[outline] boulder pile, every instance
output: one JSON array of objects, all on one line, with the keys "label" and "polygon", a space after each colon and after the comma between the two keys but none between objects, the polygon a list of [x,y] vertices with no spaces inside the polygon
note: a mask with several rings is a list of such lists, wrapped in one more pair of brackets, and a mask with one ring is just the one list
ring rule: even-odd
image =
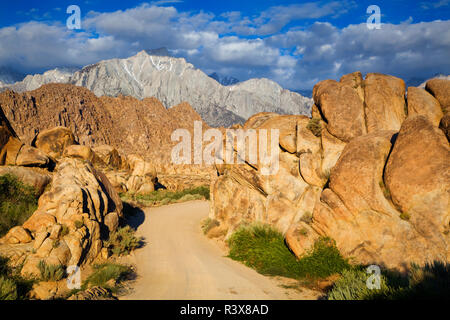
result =
[{"label": "boulder pile", "polygon": [[320,82],[314,87],[312,117],[279,115],[271,113],[256,114],[245,123],[244,129],[280,129],[280,167],[276,175],[263,176],[257,166],[246,164],[217,166],[218,177],[212,183],[212,201],[210,217],[220,222],[213,234],[229,236],[241,223],[259,221],[273,225],[283,233],[290,249],[299,257],[309,251],[317,238],[332,237],[343,255],[363,264],[375,263],[391,268],[406,269],[410,262],[421,263],[437,260],[450,261],[450,174],[448,167],[450,156],[448,121],[450,89],[450,81],[438,79],[429,80],[425,89],[410,87],[407,92],[403,80],[392,76],[372,73],[363,78],[360,71],[344,76],[339,81],[327,80]]}]

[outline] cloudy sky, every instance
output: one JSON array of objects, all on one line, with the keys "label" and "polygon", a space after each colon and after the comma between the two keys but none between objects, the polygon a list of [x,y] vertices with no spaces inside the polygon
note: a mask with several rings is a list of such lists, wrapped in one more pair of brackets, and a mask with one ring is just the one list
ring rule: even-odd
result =
[{"label": "cloudy sky", "polygon": [[[93,63],[103,59],[128,57],[144,49],[166,47],[176,56],[183,57],[207,73],[216,72],[243,80],[255,77],[267,77],[290,89],[311,89],[316,82],[328,78],[337,79],[343,74],[355,71],[388,73],[399,76],[407,80],[414,78],[427,78],[437,73],[450,74],[450,0],[419,1],[403,0],[364,0],[324,1],[236,0],[218,1],[214,0],[132,1],[115,0],[103,1],[96,0],[78,1],[73,0],[21,1],[0,1],[0,66],[8,66],[25,73],[35,73],[62,66],[78,67]],[[78,5],[81,10],[81,30],[69,30],[65,22],[70,15],[66,12],[69,5]],[[381,29],[369,29],[366,22],[370,15],[366,9],[374,3],[381,9]]]}]

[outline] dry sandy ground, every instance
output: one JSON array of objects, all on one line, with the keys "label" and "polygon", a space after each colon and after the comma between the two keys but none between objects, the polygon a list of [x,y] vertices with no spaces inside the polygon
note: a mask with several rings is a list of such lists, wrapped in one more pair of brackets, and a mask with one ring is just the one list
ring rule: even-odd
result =
[{"label": "dry sandy ground", "polygon": [[209,203],[205,201],[194,201],[155,208],[145,210],[145,219],[138,228],[137,234],[144,237],[147,244],[133,253],[128,260],[137,267],[138,278],[131,286],[131,292],[120,299],[133,299],[142,300],[146,299],[197,300],[215,299],[226,300],[240,299],[244,300],[265,299],[317,299],[318,293],[307,289],[288,289],[281,286],[287,282],[282,280],[266,277],[243,265],[224,256],[224,251],[212,240],[203,235],[200,225],[202,220],[208,216],[209,208]]}]

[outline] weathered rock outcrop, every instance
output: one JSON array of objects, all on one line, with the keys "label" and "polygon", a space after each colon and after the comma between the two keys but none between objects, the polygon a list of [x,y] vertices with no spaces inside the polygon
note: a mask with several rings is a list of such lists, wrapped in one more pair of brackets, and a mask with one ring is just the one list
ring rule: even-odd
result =
[{"label": "weathered rock outcrop", "polygon": [[[120,96],[116,98],[108,97],[98,97],[85,88],[61,84],[47,84],[34,91],[22,93],[7,91],[0,94],[0,105],[20,138],[25,144],[35,146],[56,161],[63,155],[66,147],[71,146],[65,154],[86,159],[91,156],[87,146],[94,151],[92,162],[96,165],[117,171],[128,171],[126,155],[136,155],[153,164],[159,174],[168,176],[175,173],[187,176],[184,181],[171,179],[170,184],[178,187],[189,184],[189,181],[194,180],[205,170],[205,166],[173,166],[171,159],[171,150],[177,142],[171,140],[171,134],[177,129],[187,129],[193,137],[194,121],[202,121],[201,117],[189,104],[184,102],[167,109],[155,98],[140,100],[130,97]],[[7,144],[10,134],[3,134],[0,138],[2,144]],[[210,127],[203,123],[205,129]]]},{"label": "weathered rock outcrop", "polygon": [[[315,85],[312,119],[288,116],[282,120],[277,114],[259,114],[252,117],[244,124],[244,129],[279,128],[284,138],[280,140],[280,169],[275,175],[263,176],[258,167],[245,164],[217,166],[218,175],[212,185],[212,203],[210,216],[220,222],[212,234],[229,236],[242,222],[260,221],[271,224],[285,234],[286,243],[299,258],[309,251],[319,237],[332,237],[343,255],[358,263],[369,264],[373,263],[403,270],[412,262],[423,263],[435,260],[450,261],[450,175],[448,169],[450,147],[445,135],[446,98],[450,96],[449,83],[430,83],[426,89],[409,88],[407,105],[405,99],[405,87],[402,79],[378,74],[369,74],[365,79],[357,72],[342,77],[340,82],[327,80]],[[406,119],[406,106],[410,114]]]},{"label": "weathered rock outcrop", "polygon": [[444,115],[443,116],[440,125],[440,127],[444,132],[450,141],[450,80],[440,79],[430,79],[426,84],[426,90],[432,94],[439,102],[441,106]]},{"label": "weathered rock outcrop", "polygon": [[360,81],[361,74],[355,74],[355,85],[351,86],[347,83],[345,77],[340,83],[333,80],[326,80],[319,83],[314,87],[313,95],[315,103],[320,109],[325,119],[328,123],[327,128],[330,133],[343,141],[347,142],[353,138],[361,135],[367,132],[364,116],[364,108],[363,101],[356,90],[360,86],[355,87]]},{"label": "weathered rock outcrop", "polygon": [[72,132],[69,128],[59,126],[57,127],[42,131],[38,134],[33,142],[33,145],[44,152],[52,158],[57,159],[61,157],[66,147],[76,144],[75,138]]},{"label": "weathered rock outcrop", "polygon": [[32,166],[35,167],[46,167],[49,165],[50,161],[46,154],[38,149],[25,144],[21,142],[18,138],[10,137],[8,141],[0,152],[0,165]]},{"label": "weathered rock outcrop", "polygon": [[58,164],[52,181],[51,188],[40,197],[38,209],[21,227],[33,236],[35,253],[29,255],[25,261],[22,274],[38,274],[37,264],[42,260],[51,265],[79,265],[87,261],[91,261],[98,256],[102,247],[102,242],[108,234],[117,228],[119,218],[122,214],[122,205],[118,196],[105,178],[94,169],[90,163],[73,158],[63,158]]},{"label": "weathered rock outcrop", "polygon": [[437,99],[436,99],[430,94],[426,91],[420,88],[414,87],[408,87],[408,115],[423,115],[427,117],[435,126],[439,126],[441,120],[443,116],[442,109]]}]

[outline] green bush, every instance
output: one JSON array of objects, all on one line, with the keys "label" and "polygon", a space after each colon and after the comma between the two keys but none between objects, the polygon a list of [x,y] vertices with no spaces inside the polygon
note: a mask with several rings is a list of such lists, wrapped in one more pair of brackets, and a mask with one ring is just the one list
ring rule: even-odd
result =
[{"label": "green bush", "polygon": [[18,298],[17,285],[14,280],[8,278],[4,276],[0,276],[0,300],[15,300]]},{"label": "green bush", "polygon": [[10,229],[16,226],[21,225],[28,219],[37,208],[38,197],[35,189],[22,183],[13,175],[8,174],[6,175],[0,176],[0,237],[4,236]]},{"label": "green bush", "polygon": [[115,283],[118,283],[128,278],[133,272],[131,267],[123,265],[110,263],[100,264],[94,265],[94,270],[92,274],[87,278],[83,284],[83,289],[96,286],[104,287],[112,290],[115,288],[106,283],[111,280],[114,280]]},{"label": "green bush", "polygon": [[44,281],[58,281],[64,278],[65,274],[65,270],[63,266],[61,265],[50,265],[41,260],[38,265],[39,270],[41,275],[41,280]]},{"label": "green bush", "polygon": [[140,246],[143,239],[135,236],[135,232],[130,226],[120,227],[117,231],[111,233],[109,239],[106,243],[106,247],[110,249],[112,253],[118,256],[122,255],[126,255],[130,254],[130,252],[134,250]]},{"label": "green bush", "polygon": [[283,235],[269,225],[256,224],[240,227],[230,238],[228,242],[230,249],[229,257],[257,270],[259,273],[268,275],[289,277],[298,279],[303,278],[311,278],[326,277],[333,274],[341,272],[350,266],[348,263],[340,254],[333,242],[329,239],[319,239],[314,246],[313,250],[299,260],[289,251],[285,244]]}]

